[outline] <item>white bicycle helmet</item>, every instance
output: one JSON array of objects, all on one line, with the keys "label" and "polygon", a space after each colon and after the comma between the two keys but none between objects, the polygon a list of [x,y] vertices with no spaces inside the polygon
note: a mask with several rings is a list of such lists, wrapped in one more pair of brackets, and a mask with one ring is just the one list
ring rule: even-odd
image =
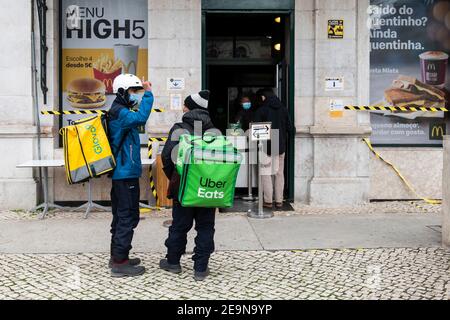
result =
[{"label": "white bicycle helmet", "polygon": [[117,93],[120,88],[123,88],[125,91],[130,88],[138,89],[143,89],[142,81],[136,76],[132,74],[121,74],[116,77],[113,82],[113,93]]}]

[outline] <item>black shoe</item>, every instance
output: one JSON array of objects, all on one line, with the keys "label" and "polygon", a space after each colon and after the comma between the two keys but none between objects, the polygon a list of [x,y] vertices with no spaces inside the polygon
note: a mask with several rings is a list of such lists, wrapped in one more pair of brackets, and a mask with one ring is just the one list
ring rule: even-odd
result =
[{"label": "black shoe", "polygon": [[199,271],[194,271],[194,279],[197,281],[201,281],[205,280],[205,279],[209,274],[210,272],[208,267],[206,270],[206,271],[201,272]]},{"label": "black shoe", "polygon": [[168,259],[161,259],[159,265],[160,268],[166,271],[173,273],[178,274],[182,272],[182,269],[180,264],[169,264],[167,260]]},{"label": "black shoe", "polygon": [[141,275],[145,273],[145,267],[141,266],[134,266],[132,265],[128,262],[120,264],[113,263],[111,270],[111,276],[114,277],[132,277]]},{"label": "black shoe", "polygon": [[273,204],[271,203],[269,203],[263,202],[263,207],[266,208],[272,209],[273,208]]},{"label": "black shoe", "polygon": [[[136,266],[141,264],[141,260],[138,258],[131,258],[133,259],[129,259],[128,261],[131,266]],[[108,267],[111,268],[112,268],[113,264],[113,260],[111,257],[109,260]]]}]

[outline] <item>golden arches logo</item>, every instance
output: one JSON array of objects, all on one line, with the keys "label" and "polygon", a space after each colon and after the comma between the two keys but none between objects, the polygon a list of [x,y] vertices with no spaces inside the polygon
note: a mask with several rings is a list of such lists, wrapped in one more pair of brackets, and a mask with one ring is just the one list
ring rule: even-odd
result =
[{"label": "golden arches logo", "polygon": [[113,84],[113,79],[109,78],[105,78],[104,80],[103,78],[103,82],[106,88],[111,88]]},{"label": "golden arches logo", "polygon": [[132,73],[136,73],[137,69],[136,64],[136,62],[132,60],[126,65],[123,64],[124,72],[125,73],[130,73],[131,66],[132,67],[134,67],[134,69],[135,72]]},{"label": "golden arches logo", "polygon": [[433,126],[431,133],[431,137],[443,137],[444,135],[444,127],[439,125],[437,126]]}]

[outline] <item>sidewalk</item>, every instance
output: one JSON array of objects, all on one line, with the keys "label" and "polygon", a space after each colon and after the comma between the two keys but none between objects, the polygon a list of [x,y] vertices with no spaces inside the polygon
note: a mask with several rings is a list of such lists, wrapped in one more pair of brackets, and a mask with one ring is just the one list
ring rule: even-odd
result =
[{"label": "sidewalk", "polygon": [[[136,278],[111,278],[107,263],[109,256],[109,213],[96,213],[86,220],[58,212],[44,221],[29,217],[14,219],[14,215],[0,221],[0,299],[269,299],[450,299],[450,251],[440,247],[440,213],[422,213],[321,214],[317,215],[302,214],[278,215],[268,220],[253,220],[241,214],[218,215],[216,227],[216,250],[210,261],[211,275],[203,282],[195,282],[193,276],[191,254],[184,255],[181,260],[183,274],[173,275],[158,268],[159,261],[164,255],[164,242],[168,231],[161,223],[168,218],[167,212],[143,219],[137,228],[132,255],[140,257],[147,270],[145,274]],[[194,231],[189,234],[188,252],[192,251]]]},{"label": "sidewalk", "polygon": [[[278,216],[265,220],[250,219],[243,215],[232,215],[222,216],[218,214],[216,226],[216,251],[227,251],[314,249],[373,248],[440,247],[441,242],[440,225],[440,215],[435,212],[425,214],[368,214],[364,215],[338,214]],[[104,218],[86,219],[77,219],[13,220],[0,221],[0,253],[105,253],[109,251],[109,220],[107,213]],[[166,218],[155,218],[146,216],[140,223],[136,231],[133,243],[135,252],[165,252],[164,241],[167,236],[167,229],[161,225]],[[190,231],[187,251],[192,251],[194,230]]]}]

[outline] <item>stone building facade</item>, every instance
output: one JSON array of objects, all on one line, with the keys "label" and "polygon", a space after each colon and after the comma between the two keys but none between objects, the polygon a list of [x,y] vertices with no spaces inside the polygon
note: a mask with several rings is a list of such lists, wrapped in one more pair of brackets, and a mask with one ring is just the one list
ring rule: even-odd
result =
[{"label": "stone building facade", "polygon": [[[372,134],[368,112],[344,111],[343,116],[338,118],[329,117],[330,99],[341,99],[344,104],[367,105],[369,100],[369,58],[368,0],[296,0],[281,2],[292,3],[290,14],[293,19],[294,54],[293,59],[293,105],[290,105],[297,129],[294,145],[292,180],[294,201],[318,205],[340,205],[359,204],[375,199],[409,199],[414,198],[390,169],[373,157],[362,139]],[[20,0],[1,4],[0,22],[3,38],[0,55],[0,149],[2,153],[0,171],[0,208],[29,208],[35,205],[38,197],[37,171],[29,169],[18,169],[15,165],[37,157],[36,113],[33,104],[31,20],[31,0]],[[166,84],[169,77],[185,78],[186,87],[181,94],[186,95],[202,89],[202,33],[202,17],[207,1],[195,0],[148,0],[148,45],[149,51],[148,72],[158,105],[167,112],[152,115],[146,126],[151,136],[164,136],[172,124],[180,118],[181,112],[170,109],[170,93]],[[427,190],[426,196],[440,198],[442,148],[404,148],[383,148],[377,149],[387,158],[396,163],[418,190]],[[48,105],[44,106],[41,92],[38,87],[38,102],[41,108],[51,109],[59,104],[59,1],[47,0],[47,67]],[[44,159],[63,159],[58,137],[59,123],[57,117],[40,116],[42,153]],[[57,201],[75,201],[85,197],[85,189],[82,185],[70,186],[66,185],[63,168],[50,171],[50,193]],[[328,39],[327,22],[333,19],[343,19],[345,24],[343,39]],[[107,178],[94,180],[93,193],[95,200],[109,200],[109,182]],[[326,77],[344,77],[345,85],[342,91],[325,91]],[[142,199],[149,199],[148,177],[142,177]],[[244,1],[258,10],[258,1]],[[435,163],[433,167],[423,170],[426,163]],[[142,147],[142,157],[146,156],[146,148]]]}]

